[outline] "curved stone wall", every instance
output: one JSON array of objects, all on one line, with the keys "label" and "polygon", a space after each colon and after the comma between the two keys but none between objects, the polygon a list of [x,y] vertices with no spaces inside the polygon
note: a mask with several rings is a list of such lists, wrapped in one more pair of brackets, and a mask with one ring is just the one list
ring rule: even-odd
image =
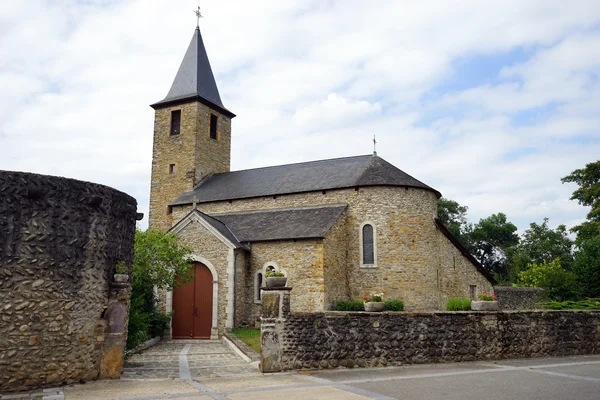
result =
[{"label": "curved stone wall", "polygon": [[55,386],[65,383],[114,376],[120,374],[129,306],[129,285],[112,283],[116,263],[121,261],[127,266],[131,266],[136,216],[136,199],[106,186],[64,178],[17,172],[0,171],[0,384],[1,392],[22,390],[34,387]]}]

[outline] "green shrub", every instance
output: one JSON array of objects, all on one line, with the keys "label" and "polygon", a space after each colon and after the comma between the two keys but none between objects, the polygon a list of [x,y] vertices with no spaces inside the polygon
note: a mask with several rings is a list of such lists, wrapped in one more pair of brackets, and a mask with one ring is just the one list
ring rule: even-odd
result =
[{"label": "green shrub", "polygon": [[362,300],[342,300],[335,303],[334,308],[335,311],[364,311],[364,305]]},{"label": "green shrub", "polygon": [[543,287],[547,296],[551,299],[557,301],[572,300],[578,298],[577,287],[577,276],[572,272],[567,271],[561,266],[559,258],[549,263],[544,261],[540,264],[528,264],[527,270],[518,273],[518,281],[514,286],[535,287]]},{"label": "green shrub", "polygon": [[596,298],[591,298],[584,300],[579,301],[545,302],[539,303],[540,306],[545,309],[558,310],[596,310],[600,309],[600,299]]},{"label": "green shrub", "polygon": [[393,299],[385,301],[385,310],[388,311],[404,311],[404,304],[401,300],[397,299]]},{"label": "green shrub", "polygon": [[466,311],[471,310],[471,305],[472,299],[468,298],[464,298],[452,297],[453,298],[449,298],[446,307],[447,311]]}]

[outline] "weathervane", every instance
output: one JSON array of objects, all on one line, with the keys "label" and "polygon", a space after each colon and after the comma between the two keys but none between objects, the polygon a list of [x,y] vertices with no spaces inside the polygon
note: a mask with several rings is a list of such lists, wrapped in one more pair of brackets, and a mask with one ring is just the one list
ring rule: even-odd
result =
[{"label": "weathervane", "polygon": [[197,10],[194,11],[194,12],[197,17],[197,27],[199,27],[199,19],[203,17],[201,13],[200,7],[198,4]]},{"label": "weathervane", "polygon": [[377,154],[376,149],[376,145],[377,143],[375,135],[373,137],[373,144],[374,148],[373,155],[376,156]]}]

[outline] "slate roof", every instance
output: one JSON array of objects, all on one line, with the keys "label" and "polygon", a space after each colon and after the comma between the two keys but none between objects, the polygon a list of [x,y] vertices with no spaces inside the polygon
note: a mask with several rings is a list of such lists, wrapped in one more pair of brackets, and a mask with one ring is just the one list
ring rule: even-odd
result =
[{"label": "slate roof", "polygon": [[181,194],[171,205],[192,204],[194,196],[199,203],[267,196],[347,188],[371,186],[393,186],[418,188],[430,191],[441,197],[439,192],[402,171],[383,159],[375,155],[358,156],[324,160],[222,173],[212,175],[203,180],[194,190]]},{"label": "slate roof", "polygon": [[201,213],[209,223],[237,245],[244,242],[251,242],[296,239],[323,238],[338,219],[347,206],[346,203],[313,207],[303,207],[283,209],[241,212],[209,215]]},{"label": "slate roof", "polygon": [[224,223],[217,219],[207,214],[201,212],[197,210],[194,210],[197,212],[212,226],[231,242],[233,244],[237,247],[245,247],[240,242],[236,236]]},{"label": "slate roof", "polygon": [[199,27],[197,27],[171,87],[165,99],[152,105],[153,108],[157,108],[175,105],[187,102],[193,100],[197,100],[215,108],[230,117],[235,117],[233,113],[225,108],[221,100],[217,86],[203,42]]}]

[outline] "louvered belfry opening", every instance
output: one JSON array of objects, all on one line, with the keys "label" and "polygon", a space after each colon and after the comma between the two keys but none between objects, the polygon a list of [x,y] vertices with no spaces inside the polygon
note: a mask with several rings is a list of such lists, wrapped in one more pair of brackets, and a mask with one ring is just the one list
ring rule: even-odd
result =
[{"label": "louvered belfry opening", "polygon": [[175,110],[171,112],[171,119],[170,134],[171,136],[175,136],[180,134],[181,116],[181,110]]}]

